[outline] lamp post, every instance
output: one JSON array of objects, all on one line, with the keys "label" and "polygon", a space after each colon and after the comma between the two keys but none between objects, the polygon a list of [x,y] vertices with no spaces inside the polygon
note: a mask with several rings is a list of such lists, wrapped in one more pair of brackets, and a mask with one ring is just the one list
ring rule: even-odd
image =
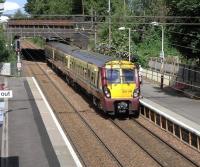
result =
[{"label": "lamp post", "polygon": [[124,30],[128,29],[129,31],[129,50],[128,54],[129,58],[129,61],[131,61],[131,28],[129,28],[121,27],[117,29],[122,30]]},{"label": "lamp post", "polygon": [[165,59],[164,50],[164,29],[163,25],[157,22],[152,22],[150,23],[154,26],[161,26],[162,36],[161,52],[160,54],[161,62],[161,83],[160,88],[163,89],[164,75],[164,57]]},{"label": "lamp post", "polygon": [[111,4],[110,0],[108,2],[108,6],[109,20],[109,50],[111,47]]}]

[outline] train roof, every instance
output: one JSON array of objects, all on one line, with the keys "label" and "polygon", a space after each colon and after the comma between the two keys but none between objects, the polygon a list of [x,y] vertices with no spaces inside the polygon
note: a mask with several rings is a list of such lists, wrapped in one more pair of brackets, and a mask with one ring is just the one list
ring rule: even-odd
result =
[{"label": "train roof", "polygon": [[65,53],[67,53],[73,56],[74,57],[78,58],[92,64],[98,65],[96,66],[100,67],[104,66],[107,62],[112,61],[117,59],[117,60],[121,60],[118,58],[119,59],[109,56],[93,52],[85,51],[87,50],[82,50],[78,48],[67,45],[62,43],[54,42],[50,42],[46,44],[50,44],[51,46],[56,48],[64,52]]},{"label": "train roof", "polygon": [[47,42],[46,45],[49,45],[55,48],[64,52],[65,53],[72,54],[70,53],[77,49],[79,48],[73,47],[72,46],[57,42]]}]

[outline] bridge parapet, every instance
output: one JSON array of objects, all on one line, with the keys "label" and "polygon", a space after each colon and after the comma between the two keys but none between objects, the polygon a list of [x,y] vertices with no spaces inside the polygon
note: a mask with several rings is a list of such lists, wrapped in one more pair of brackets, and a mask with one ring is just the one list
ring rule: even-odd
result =
[{"label": "bridge parapet", "polygon": [[74,23],[70,20],[45,20],[41,19],[33,20],[34,19],[28,20],[30,19],[22,20],[11,20],[13,19],[9,20],[7,26],[10,27],[33,27],[37,26],[38,27],[45,26],[62,27],[69,28],[69,29],[74,27]]},{"label": "bridge parapet", "polygon": [[[77,21],[62,19],[18,19],[14,20],[10,19],[6,25],[6,34],[8,38],[12,40],[13,36],[28,37],[35,37],[37,36],[45,38],[52,38],[57,37],[55,38],[60,38],[63,40],[70,39],[75,44],[77,43],[78,46],[83,48],[87,48],[87,44],[89,40],[91,32],[94,30],[90,29],[92,27],[90,21],[85,22],[82,20]],[[76,28],[79,27],[79,29]]]}]

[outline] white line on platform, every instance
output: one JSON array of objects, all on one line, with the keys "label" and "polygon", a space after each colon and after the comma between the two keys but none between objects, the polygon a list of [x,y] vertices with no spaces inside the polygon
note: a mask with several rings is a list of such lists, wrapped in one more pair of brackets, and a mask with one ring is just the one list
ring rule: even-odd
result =
[{"label": "white line on platform", "polygon": [[59,123],[54,113],[46,99],[43,93],[34,77],[32,77],[33,80],[38,90],[48,109],[49,110],[52,117],[59,131],[62,136],[62,137],[70,152],[77,166],[78,167],[82,167],[82,165],[72,146],[69,141]]},{"label": "white line on platform", "polygon": [[[1,104],[2,105],[0,109],[1,109],[3,113],[3,117],[2,138],[1,154],[1,157],[6,159],[3,160],[3,158],[1,161],[1,167],[7,167],[8,163],[8,159],[7,159],[9,154],[8,151],[8,112],[7,114],[8,108],[8,99],[5,98],[3,103],[2,101]],[[5,82],[5,83],[7,87],[7,79]]]}]

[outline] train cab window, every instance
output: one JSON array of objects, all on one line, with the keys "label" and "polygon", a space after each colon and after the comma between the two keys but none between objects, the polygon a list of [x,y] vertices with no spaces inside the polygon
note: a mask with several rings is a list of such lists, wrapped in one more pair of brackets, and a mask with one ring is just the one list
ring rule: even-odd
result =
[{"label": "train cab window", "polygon": [[118,69],[107,69],[106,74],[107,81],[110,83],[120,83],[120,70]]},{"label": "train cab window", "polygon": [[135,76],[134,78],[135,75],[133,70],[131,69],[122,69],[122,77],[123,83],[126,82],[124,83],[128,82],[132,82],[135,81]]}]

